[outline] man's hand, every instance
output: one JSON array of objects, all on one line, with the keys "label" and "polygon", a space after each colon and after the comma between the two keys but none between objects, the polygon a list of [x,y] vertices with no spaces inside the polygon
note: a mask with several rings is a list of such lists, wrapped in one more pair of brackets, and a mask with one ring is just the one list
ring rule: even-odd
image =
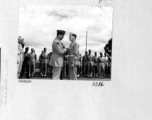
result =
[{"label": "man's hand", "polygon": [[67,51],[67,48],[64,48],[64,53],[68,52]]},{"label": "man's hand", "polygon": [[73,69],[74,65],[74,63],[71,64],[71,69]]}]

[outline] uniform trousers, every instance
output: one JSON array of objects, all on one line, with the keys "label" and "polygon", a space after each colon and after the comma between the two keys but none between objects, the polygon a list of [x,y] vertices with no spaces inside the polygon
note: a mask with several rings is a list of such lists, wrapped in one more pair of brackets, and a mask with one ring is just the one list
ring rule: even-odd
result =
[{"label": "uniform trousers", "polygon": [[31,59],[30,61],[29,68],[29,73],[30,75],[34,75],[35,71],[35,65],[36,63],[35,59]]},{"label": "uniform trousers", "polygon": [[91,76],[92,78],[93,70],[93,61],[89,61],[87,62],[88,68],[88,76]]},{"label": "uniform trousers", "polygon": [[45,75],[47,74],[47,59],[42,59],[40,72],[41,73]]},{"label": "uniform trousers", "polygon": [[87,74],[88,66],[87,68],[87,63],[85,61],[83,64],[83,76],[86,76]]},{"label": "uniform trousers", "polygon": [[55,80],[60,80],[62,67],[57,67],[53,66],[53,71],[52,69],[53,74],[52,79]]},{"label": "uniform trousers", "polygon": [[69,80],[77,80],[77,65],[75,63],[74,65],[73,69],[72,67],[71,69],[72,59],[73,58],[69,58]]},{"label": "uniform trousers", "polygon": [[67,77],[68,75],[68,68],[69,70],[68,65],[68,61],[64,61],[63,71],[64,77]]},{"label": "uniform trousers", "polygon": [[99,63],[99,77],[106,75],[105,74],[105,63]]},{"label": "uniform trousers", "polygon": [[81,73],[81,66],[80,61],[76,62],[78,63],[77,68],[77,72],[79,76]]},{"label": "uniform trousers", "polygon": [[97,63],[94,63],[93,68],[93,73],[94,77],[96,77],[98,73],[98,68]]}]

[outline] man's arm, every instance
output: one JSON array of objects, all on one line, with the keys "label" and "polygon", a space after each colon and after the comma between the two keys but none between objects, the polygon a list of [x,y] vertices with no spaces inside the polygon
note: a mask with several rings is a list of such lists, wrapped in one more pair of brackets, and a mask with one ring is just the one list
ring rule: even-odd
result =
[{"label": "man's arm", "polygon": [[58,54],[64,54],[66,52],[61,43],[57,42],[55,42],[53,43],[56,50]]}]

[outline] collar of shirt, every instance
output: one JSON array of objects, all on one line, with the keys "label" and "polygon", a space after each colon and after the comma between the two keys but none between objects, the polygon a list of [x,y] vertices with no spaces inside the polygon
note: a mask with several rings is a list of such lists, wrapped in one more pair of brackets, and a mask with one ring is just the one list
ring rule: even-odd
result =
[{"label": "collar of shirt", "polygon": [[72,41],[74,42],[71,42],[70,46],[73,46],[76,42],[77,41]]}]

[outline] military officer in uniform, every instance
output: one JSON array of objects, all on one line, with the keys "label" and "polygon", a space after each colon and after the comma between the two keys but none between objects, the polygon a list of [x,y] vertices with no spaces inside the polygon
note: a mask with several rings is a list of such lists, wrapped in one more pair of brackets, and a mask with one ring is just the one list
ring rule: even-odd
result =
[{"label": "military officer in uniform", "polygon": [[84,77],[87,76],[87,68],[88,70],[87,65],[87,54],[88,54],[86,50],[85,53],[85,54],[82,59],[82,69],[83,73],[82,73]]},{"label": "military officer in uniform", "polygon": [[98,67],[99,78],[102,78],[103,80],[104,76],[104,70],[103,66],[104,68],[103,64],[104,64],[103,56],[102,52],[100,52],[100,56],[98,58],[98,65],[99,69]]},{"label": "military officer in uniform", "polygon": [[41,55],[41,68],[39,69],[41,69],[40,73],[41,71],[41,76],[44,77],[46,77],[47,71],[47,65],[48,59],[47,61],[48,56],[47,49],[45,47]]},{"label": "military officer in uniform", "polygon": [[32,47],[31,49],[31,53],[29,53],[30,61],[29,72],[29,76],[32,77],[33,77],[35,73],[35,69],[37,57],[35,53],[35,51]]},{"label": "military officer in uniform", "polygon": [[93,74],[93,57],[91,53],[91,50],[89,50],[89,54],[87,55],[87,59],[88,73],[88,77],[91,78]]},{"label": "military officer in uniform", "polygon": [[79,54],[78,56],[78,60],[77,63],[78,61],[77,70],[77,77],[80,77],[81,73],[81,54]]},{"label": "military officer in uniform", "polygon": [[70,33],[69,38],[71,42],[70,46],[69,47],[69,79],[72,80],[77,80],[77,69],[78,61],[77,58],[78,60],[79,49],[79,45],[76,41],[76,39],[77,35],[73,33]]},{"label": "military officer in uniform", "polygon": [[93,69],[93,76],[96,77],[97,77],[98,71],[97,63],[98,61],[97,52],[94,53],[93,62],[94,62]]},{"label": "military officer in uniform", "polygon": [[61,41],[63,39],[65,32],[66,31],[61,30],[57,30],[57,36],[54,40],[52,44],[52,56],[49,64],[53,67],[53,72],[52,70],[53,76],[51,77],[55,80],[60,80],[61,72],[63,65],[63,61],[64,53],[66,53],[67,49],[65,48],[64,47]]}]

